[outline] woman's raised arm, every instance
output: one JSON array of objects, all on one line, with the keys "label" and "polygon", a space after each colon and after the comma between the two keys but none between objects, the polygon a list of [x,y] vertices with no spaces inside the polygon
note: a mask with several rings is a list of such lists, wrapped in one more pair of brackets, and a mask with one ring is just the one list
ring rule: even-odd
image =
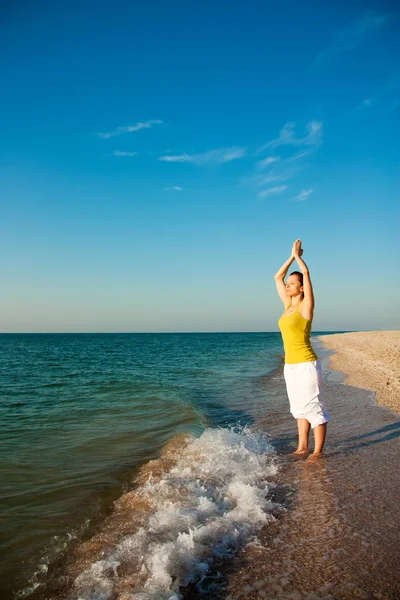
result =
[{"label": "woman's raised arm", "polygon": [[303,303],[307,305],[310,309],[314,309],[315,303],[313,288],[310,277],[308,268],[306,264],[300,256],[296,253],[295,258],[303,275],[303,292],[304,294]]},{"label": "woman's raised arm", "polygon": [[296,258],[292,255],[282,266],[279,270],[274,276],[277,290],[279,296],[283,303],[286,309],[288,304],[292,301],[287,296],[285,287],[284,278],[290,266],[295,259]]},{"label": "woman's raised arm", "polygon": [[283,280],[290,266],[295,259],[296,258],[292,255],[282,266],[279,270],[275,275],[274,278],[277,279],[281,279]]}]

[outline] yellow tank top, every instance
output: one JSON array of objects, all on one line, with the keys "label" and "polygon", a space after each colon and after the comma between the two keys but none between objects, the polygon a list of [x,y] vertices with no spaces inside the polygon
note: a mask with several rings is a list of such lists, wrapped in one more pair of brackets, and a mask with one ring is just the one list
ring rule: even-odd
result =
[{"label": "yellow tank top", "polygon": [[[285,353],[285,363],[293,364],[317,360],[318,357],[312,347],[310,341],[311,326],[312,322],[306,319],[300,315],[299,308],[300,304],[298,303],[295,310],[292,314],[288,315],[283,314],[279,320],[278,325],[282,335]],[[285,308],[285,312],[290,305]]]}]

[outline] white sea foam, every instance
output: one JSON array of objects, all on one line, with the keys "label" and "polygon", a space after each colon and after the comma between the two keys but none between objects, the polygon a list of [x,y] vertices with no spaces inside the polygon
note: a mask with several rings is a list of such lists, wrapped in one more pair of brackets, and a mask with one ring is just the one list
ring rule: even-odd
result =
[{"label": "white sea foam", "polygon": [[[194,581],[200,587],[215,557],[226,557],[247,543],[257,543],[257,531],[267,522],[274,519],[271,513],[274,504],[265,498],[279,467],[277,457],[264,432],[252,431],[247,427],[237,427],[233,429],[213,428],[206,429],[199,438],[192,439],[182,452],[176,464],[157,481],[150,476],[140,491],[141,496],[150,501],[153,508],[146,527],[141,527],[135,534],[126,536],[100,560],[81,573],[75,580],[75,594],[69,598],[83,600],[178,600],[182,598],[178,588]],[[131,582],[135,572],[144,583],[140,588],[121,584],[129,569]],[[119,574],[119,566],[125,575]]]}]

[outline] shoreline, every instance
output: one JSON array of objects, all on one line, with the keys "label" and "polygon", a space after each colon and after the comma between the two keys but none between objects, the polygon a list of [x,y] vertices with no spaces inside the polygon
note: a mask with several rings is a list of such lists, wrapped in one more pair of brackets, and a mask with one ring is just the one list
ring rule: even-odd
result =
[{"label": "shoreline", "polygon": [[[373,600],[397,600],[400,596],[400,578],[397,565],[400,560],[400,548],[397,532],[400,510],[398,499],[400,476],[395,468],[400,447],[400,422],[398,414],[387,403],[387,396],[380,394],[379,404],[376,399],[381,373],[374,378],[374,356],[387,338],[400,336],[397,330],[385,337],[385,332],[365,332],[369,338],[365,361],[352,359],[350,337],[355,336],[360,345],[364,332],[315,336],[317,351],[323,365],[325,385],[324,390],[326,405],[331,418],[323,458],[313,462],[303,459],[293,460],[290,455],[296,444],[295,426],[284,399],[276,410],[260,419],[259,426],[272,435],[272,443],[279,449],[283,468],[276,480],[274,492],[280,494],[284,510],[274,523],[266,525],[258,535],[258,543],[248,545],[233,559],[226,575],[224,589],[205,596],[204,600],[271,600]],[[363,376],[365,367],[371,370],[367,385]],[[333,341],[339,355],[332,355]],[[325,338],[333,338],[332,342],[325,344]],[[381,353],[379,363],[385,364]],[[389,361],[388,370],[395,368]],[[373,336],[381,343],[373,343]],[[353,384],[355,379],[362,384]]]},{"label": "shoreline", "polygon": [[343,383],[356,387],[374,392],[377,404],[388,407],[396,413],[400,413],[400,330],[390,330],[386,331],[369,331],[349,332],[337,334],[316,336],[316,340],[320,342],[326,350],[334,351],[329,357],[328,368],[343,373]]}]

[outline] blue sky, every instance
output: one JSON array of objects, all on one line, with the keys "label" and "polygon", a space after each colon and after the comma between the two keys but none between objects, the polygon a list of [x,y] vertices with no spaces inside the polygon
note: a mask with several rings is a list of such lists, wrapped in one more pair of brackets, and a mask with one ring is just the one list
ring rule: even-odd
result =
[{"label": "blue sky", "polygon": [[272,276],[289,256],[294,239],[301,238],[316,297],[313,330],[400,329],[398,260],[400,139],[400,13],[394,2],[227,2],[149,1],[145,3],[73,0],[69,3],[21,2],[2,10],[0,39],[2,92],[0,98],[0,250],[3,257],[0,332],[276,331],[282,308]]}]

